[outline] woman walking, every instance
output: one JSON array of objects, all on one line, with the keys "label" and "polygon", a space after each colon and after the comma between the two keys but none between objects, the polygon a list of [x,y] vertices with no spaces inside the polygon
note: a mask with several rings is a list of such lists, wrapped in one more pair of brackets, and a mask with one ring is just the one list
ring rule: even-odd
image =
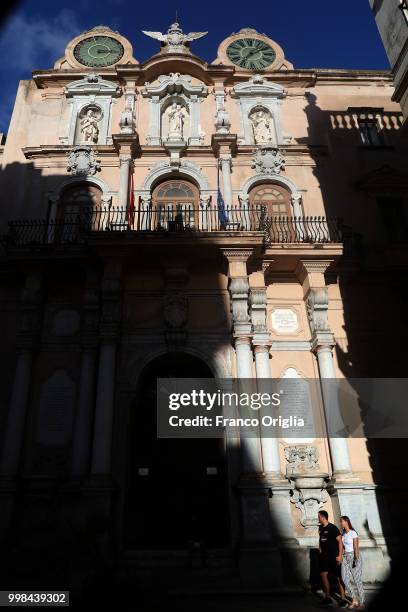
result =
[{"label": "woman walking", "polygon": [[365,598],[362,579],[362,562],[359,549],[358,533],[353,528],[350,520],[348,516],[340,516],[340,526],[342,533],[343,551],[343,557],[341,569],[342,579],[349,595],[352,596],[352,603],[347,607],[350,609],[360,609],[364,608],[364,604]]}]

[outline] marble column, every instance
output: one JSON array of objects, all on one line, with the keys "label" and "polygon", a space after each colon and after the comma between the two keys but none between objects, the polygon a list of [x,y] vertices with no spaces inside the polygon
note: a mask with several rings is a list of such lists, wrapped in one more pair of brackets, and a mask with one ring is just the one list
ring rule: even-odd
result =
[{"label": "marble column", "polygon": [[329,435],[328,439],[334,477],[350,476],[351,472],[351,465],[348,448],[347,439],[336,436],[329,436],[335,423],[335,431],[342,430],[341,423],[342,423],[336,385],[323,381],[337,378],[333,360],[332,350],[335,345],[334,337],[329,324],[328,315],[329,299],[324,274],[331,264],[332,260],[303,260],[299,262],[297,273],[302,283],[312,339],[312,349],[316,355],[318,363],[326,421],[329,426]]},{"label": "marble column", "polygon": [[[247,385],[246,380],[253,381],[253,358],[251,344],[252,326],[248,310],[249,294],[249,283],[246,271],[246,261],[251,251],[228,251],[229,263],[230,283],[229,288],[231,299],[233,326],[233,338],[236,355],[236,366],[237,378],[242,380],[242,392]],[[242,436],[241,442],[242,456],[242,466],[244,474],[262,474],[262,464],[259,437],[250,437]],[[247,392],[253,391],[252,385]]]},{"label": "marble column", "polygon": [[[254,349],[256,374],[258,382],[258,391],[263,392],[263,386],[266,393],[272,393],[272,381],[269,354],[271,345],[271,340],[268,329],[267,320],[267,298],[263,272],[253,273],[252,277],[257,284],[251,288],[250,300],[251,304],[251,319],[253,327],[253,337],[252,341]],[[262,434],[261,428],[261,445],[262,451],[263,471],[272,477],[281,477],[281,472],[278,439],[270,437]],[[269,379],[269,382],[264,385],[261,383]]]},{"label": "marble column", "polygon": [[231,155],[227,153],[220,154],[220,162],[222,175],[223,189],[223,196],[226,208],[231,208],[233,199],[232,198],[231,172],[231,167],[232,159]]},{"label": "marble column", "polygon": [[129,179],[131,163],[131,155],[120,155],[119,159],[120,161],[120,180],[119,187],[118,204],[121,209],[127,209],[129,202]]},{"label": "marble column", "polygon": [[[332,351],[333,345],[324,343],[320,343],[316,338],[315,352],[318,362],[320,377],[322,381],[322,392],[326,415],[326,419],[329,425],[329,430],[333,429],[333,425],[337,422],[340,430],[342,422],[337,394],[337,387],[333,384],[324,382],[325,379],[336,379],[337,377],[334,365]],[[333,472],[333,476],[338,476],[351,473],[351,465],[348,448],[347,439],[343,437],[337,437],[329,436],[329,443]]]}]

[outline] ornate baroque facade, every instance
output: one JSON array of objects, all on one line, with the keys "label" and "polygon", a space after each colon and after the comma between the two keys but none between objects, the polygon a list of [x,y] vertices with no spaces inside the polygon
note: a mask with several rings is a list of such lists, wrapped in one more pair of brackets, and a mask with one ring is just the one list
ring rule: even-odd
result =
[{"label": "ornate baroque facade", "polygon": [[[49,551],[58,540],[58,562],[64,567],[63,551],[78,557],[71,542],[78,536],[96,542],[118,576],[153,572],[158,557],[163,568],[176,563],[173,551],[195,558],[194,540],[206,548],[206,561],[196,559],[198,567],[222,567],[244,583],[276,586],[292,581],[295,570],[304,584],[313,578],[312,550],[317,546],[317,509],[327,508],[333,521],[348,514],[360,535],[366,582],[380,582],[387,573],[392,546],[393,497],[382,486],[393,482],[386,462],[392,457],[365,439],[255,439],[237,444],[208,441],[157,443],[154,428],[154,380],[158,375],[255,378],[286,377],[315,379],[354,376],[401,376],[400,347],[404,290],[400,286],[401,269],[407,266],[407,181],[399,154],[405,146],[397,134],[402,121],[389,72],[294,68],[271,38],[247,27],[221,43],[215,61],[208,63],[191,53],[190,43],[205,33],[184,34],[176,22],[166,33],[146,32],[161,42],[160,52],[141,64],[135,59],[130,42],[103,25],[75,37],[52,69],[34,70],[32,80],[21,81],[2,154],[1,189],[3,319],[1,413],[2,439],[1,482],[3,538],[14,534],[16,565],[24,575],[23,559],[38,559],[35,544],[24,545],[24,530],[43,534]],[[325,397],[316,398],[319,418],[324,420]],[[80,580],[87,576],[87,565],[75,569]]]}]

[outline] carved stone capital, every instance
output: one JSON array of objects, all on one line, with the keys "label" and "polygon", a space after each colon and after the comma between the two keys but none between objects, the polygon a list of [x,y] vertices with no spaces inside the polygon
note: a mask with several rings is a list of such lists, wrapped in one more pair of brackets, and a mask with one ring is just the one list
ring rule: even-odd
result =
[{"label": "carved stone capital", "polygon": [[225,249],[221,249],[226,258],[229,262],[236,261],[247,262],[250,257],[251,257],[253,253],[252,249]]},{"label": "carved stone capital", "polygon": [[200,204],[201,208],[205,209],[208,208],[209,205],[211,200],[211,195],[205,194],[201,194],[200,197]]},{"label": "carved stone capital", "polygon": [[300,260],[296,268],[295,273],[301,282],[303,282],[307,275],[311,274],[316,273],[324,274],[333,262],[333,260],[322,260]]},{"label": "carved stone capital", "polygon": [[235,347],[236,347],[240,345],[245,345],[250,346],[251,342],[251,336],[249,335],[243,335],[239,334],[241,335],[237,335],[234,337],[234,341]]},{"label": "carved stone capital", "polygon": [[269,342],[261,343],[257,343],[257,341],[255,337],[254,336],[253,341],[254,353],[257,354],[264,353],[269,354],[271,347],[272,343],[271,339]]},{"label": "carved stone capital", "polygon": [[119,157],[120,165],[130,165],[131,161],[132,161],[132,156],[129,154],[121,154]]},{"label": "carved stone capital", "polygon": [[336,344],[334,337],[331,331],[324,332],[315,332],[313,335],[311,345],[311,349],[316,355],[319,353],[324,353],[324,352],[332,354],[333,349]]}]

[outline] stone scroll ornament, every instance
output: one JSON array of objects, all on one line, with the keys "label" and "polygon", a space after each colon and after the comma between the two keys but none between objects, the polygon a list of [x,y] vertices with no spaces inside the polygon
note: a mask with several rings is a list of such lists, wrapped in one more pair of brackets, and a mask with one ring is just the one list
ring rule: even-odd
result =
[{"label": "stone scroll ornament", "polygon": [[86,176],[93,175],[98,171],[100,171],[100,161],[96,159],[95,152],[90,146],[83,145],[83,146],[74,147],[68,155],[68,160],[67,171],[75,176]]},{"label": "stone scroll ornament", "polygon": [[307,445],[299,445],[297,446],[290,446],[285,448],[285,457],[288,462],[286,472],[286,476],[290,482],[292,487],[291,497],[290,501],[300,510],[301,514],[300,523],[305,529],[317,527],[318,523],[317,514],[329,497],[326,490],[329,474],[322,472],[318,462],[319,457],[318,450],[315,446]]},{"label": "stone scroll ornament", "polygon": [[187,323],[188,315],[188,298],[180,292],[169,292],[163,296],[163,316],[166,327],[174,329],[179,329],[184,328]]},{"label": "stone scroll ornament", "polygon": [[279,174],[285,167],[285,160],[281,152],[277,147],[261,146],[257,150],[253,159],[252,168],[256,169],[257,173],[265,176]]}]

